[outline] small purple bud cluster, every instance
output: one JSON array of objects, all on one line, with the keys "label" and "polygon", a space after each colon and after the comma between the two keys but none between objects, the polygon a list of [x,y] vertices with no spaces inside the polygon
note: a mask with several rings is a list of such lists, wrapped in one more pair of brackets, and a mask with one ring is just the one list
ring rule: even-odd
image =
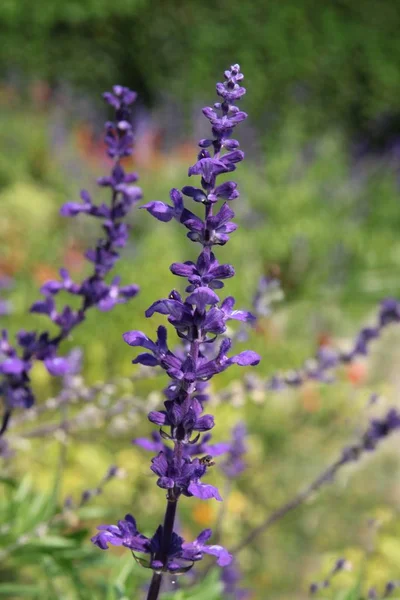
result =
[{"label": "small purple bud cluster", "polygon": [[[309,588],[309,595],[314,596],[321,591],[330,587],[332,578],[340,572],[346,570],[351,570],[351,563],[344,558],[340,558],[326,578],[321,582],[313,582]],[[390,597],[395,590],[400,587],[399,582],[388,581],[382,594],[378,594],[376,588],[370,588],[367,593],[368,600],[382,600]]]},{"label": "small purple bud cluster", "polygon": [[382,595],[379,595],[376,589],[377,588],[370,588],[368,591],[368,597],[367,595],[368,600],[374,600],[385,599],[391,597],[392,593],[397,589],[400,587],[400,583],[392,581],[388,581],[386,585]]},{"label": "small purple bud cluster", "polygon": [[[30,408],[34,402],[34,396],[31,388],[29,374],[35,360],[43,361],[49,373],[54,376],[64,376],[73,368],[68,357],[58,356],[59,345],[84,318],[88,309],[95,306],[102,311],[109,310],[119,303],[124,303],[138,293],[138,285],[119,286],[120,280],[117,276],[109,285],[105,279],[119,257],[118,250],[126,245],[129,230],[124,220],[133,205],[139,201],[142,196],[141,189],[134,184],[138,177],[133,173],[126,173],[121,163],[122,159],[132,153],[133,139],[130,108],[136,97],[135,93],[121,86],[115,86],[112,93],[103,94],[105,99],[115,110],[115,121],[106,123],[105,143],[108,149],[108,154],[114,161],[110,176],[99,178],[98,185],[111,188],[111,203],[98,205],[93,202],[88,192],[84,190],[80,193],[83,203],[67,202],[60,211],[63,216],[75,216],[82,212],[102,220],[104,237],[99,239],[95,247],[86,251],[86,257],[93,265],[93,272],[80,285],[74,282],[65,268],[60,270],[61,281],[50,281],[44,284],[41,289],[44,299],[33,303],[30,310],[33,313],[46,314],[60,331],[54,337],[48,331],[41,333],[20,331],[17,336],[17,347],[10,343],[6,331],[2,332],[0,343],[0,373],[3,377],[0,387],[5,403],[5,411],[0,433],[4,432],[13,409],[17,407]],[[56,306],[55,297],[62,291],[81,298],[80,307],[76,310],[67,304],[59,311]]]},{"label": "small purple bud cluster", "polygon": [[400,414],[397,409],[392,408],[380,419],[373,419],[371,420],[368,428],[363,435],[361,440],[358,444],[345,448],[342,456],[344,462],[349,462],[357,459],[366,452],[370,452],[374,451],[379,443],[400,428]]},{"label": "small purple bud cluster", "polygon": [[70,510],[78,509],[84,506],[94,498],[102,494],[105,486],[111,481],[117,477],[122,475],[122,472],[116,465],[111,465],[104,476],[95,488],[89,489],[84,490],[81,495],[79,502],[74,502],[72,497],[70,496],[67,497],[64,502],[64,508]]},{"label": "small purple bud cluster", "polygon": [[[201,175],[201,187],[186,186],[181,190],[173,189],[170,194],[172,205],[157,201],[149,202],[142,207],[160,221],[165,222],[175,219],[188,230],[187,238],[202,245],[197,262],[174,263],[170,269],[176,276],[187,278],[186,298],[173,289],[168,297],[154,302],[146,312],[147,318],[156,313],[165,315],[186,347],[184,351],[174,352],[168,347],[166,327],[159,326],[155,342],[140,331],[129,331],[122,336],[128,345],[146,349],[132,363],[154,367],[161,367],[171,380],[165,391],[164,411],[150,411],[149,420],[160,427],[160,436],[154,436],[152,441],[138,439],[136,443],[159,452],[152,460],[151,470],[158,476],[157,485],[167,491],[167,506],[164,523],[150,540],[137,531],[134,519],[129,515],[116,526],[102,526],[92,541],[104,550],[108,543],[127,546],[133,550],[150,554],[151,559],[148,566],[155,571],[147,598],[154,600],[158,597],[163,572],[182,569],[179,559],[194,561],[201,559],[203,552],[216,555],[221,566],[228,564],[231,558],[228,552],[220,546],[206,546],[211,530],[203,531],[194,543],[186,544],[173,530],[177,501],[181,495],[222,500],[217,488],[202,481],[213,461],[213,454],[200,458],[194,457],[195,451],[207,446],[211,435],[207,433],[199,444],[200,435],[214,427],[214,416],[203,413],[203,406],[208,397],[204,392],[208,381],[214,376],[235,364],[242,366],[257,365],[260,359],[255,352],[245,351],[233,356],[227,356],[233,341],[225,336],[216,351],[214,344],[218,336],[226,332],[228,321],[232,319],[247,322],[255,321],[252,313],[234,309],[235,300],[231,296],[221,300],[215,291],[224,288],[224,280],[234,275],[233,266],[219,263],[212,250],[214,246],[225,245],[236,226],[231,220],[234,214],[228,203],[240,196],[234,181],[217,184],[217,177],[235,170],[244,155],[239,149],[239,142],[232,138],[233,129],[248,116],[234,105],[246,92],[240,84],[243,78],[238,65],[233,65],[225,74],[225,82],[217,84],[217,93],[222,100],[202,110],[212,125],[212,138],[201,140],[197,162],[189,170],[189,176]],[[241,454],[244,431],[238,429],[231,459],[226,465],[227,471],[240,470],[243,464],[233,465]],[[204,219],[199,217],[184,206],[184,196],[204,206]],[[214,215],[214,207],[219,200],[225,201]],[[174,444],[170,449],[161,442],[161,438]]]},{"label": "small purple bud cluster", "polygon": [[379,337],[385,327],[393,323],[400,323],[400,302],[392,298],[387,298],[381,302],[377,322],[375,326],[362,328],[357,335],[353,343],[351,350],[347,352],[343,352],[331,347],[323,347],[318,350],[317,354],[313,360],[306,361],[303,368],[292,371],[283,375],[275,375],[268,380],[265,385],[265,390],[282,390],[289,386],[293,387],[297,387],[309,380],[315,380],[328,383],[332,380],[332,376],[331,371],[336,368],[341,364],[347,364],[353,361],[358,357],[367,356],[371,342]]},{"label": "small purple bud cluster", "polygon": [[351,570],[351,563],[344,558],[338,559],[328,575],[322,582],[313,582],[310,586],[309,591],[310,595],[315,595],[321,590],[328,588],[330,586],[332,578],[339,573],[345,570]]}]

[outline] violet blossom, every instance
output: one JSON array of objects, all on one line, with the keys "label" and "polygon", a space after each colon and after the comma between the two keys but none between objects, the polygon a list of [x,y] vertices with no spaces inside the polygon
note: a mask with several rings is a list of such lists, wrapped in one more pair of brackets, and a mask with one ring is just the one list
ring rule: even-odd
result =
[{"label": "violet blossom", "polygon": [[[207,382],[217,374],[234,365],[247,366],[258,364],[260,357],[255,352],[247,350],[230,356],[232,340],[225,337],[217,344],[218,335],[225,334],[228,320],[254,322],[252,313],[234,309],[235,300],[231,297],[221,299],[217,293],[224,287],[224,281],[235,274],[232,265],[219,264],[212,247],[226,244],[237,226],[232,221],[234,214],[228,203],[240,196],[234,181],[217,182],[217,176],[233,172],[244,157],[237,140],[232,139],[234,128],[248,116],[234,105],[246,92],[240,84],[243,78],[238,65],[233,65],[225,74],[225,82],[217,84],[217,93],[221,99],[213,108],[205,107],[202,112],[211,123],[213,137],[199,141],[200,151],[194,165],[189,168],[188,176],[201,175],[201,187],[185,186],[182,190],[174,189],[170,191],[171,205],[156,200],[142,206],[161,223],[176,219],[188,230],[187,238],[201,245],[199,256],[195,262],[175,263],[170,267],[175,276],[187,278],[186,297],[173,289],[167,297],[153,303],[146,312],[147,318],[156,313],[165,315],[184,345],[173,351],[168,343],[166,327],[159,326],[155,341],[139,330],[124,333],[124,341],[131,346],[145,349],[132,363],[162,368],[169,378],[163,410],[150,412],[148,420],[160,427],[160,434],[150,441],[139,438],[135,443],[158,452],[152,460],[151,470],[158,476],[157,484],[167,493],[167,505],[163,525],[159,526],[153,538],[147,538],[137,531],[134,519],[130,516],[116,526],[101,526],[101,531],[91,540],[104,550],[108,544],[124,545],[132,550],[150,555],[149,567],[154,571],[148,594],[148,600],[157,600],[160,591],[163,573],[176,571],[181,568],[180,560],[194,562],[201,559],[204,553],[215,554],[219,565],[226,566],[232,558],[224,548],[205,544],[211,535],[211,530],[203,531],[193,543],[186,543],[174,531],[177,502],[182,495],[208,499],[222,500],[217,488],[203,482],[209,468],[214,464],[212,453],[198,459],[192,452],[210,439],[209,431],[214,427],[214,416],[203,413]],[[204,206],[204,218],[199,217],[185,206],[184,197]],[[215,206],[221,199],[223,203],[219,209]]]},{"label": "violet blossom", "polygon": [[[106,123],[105,141],[108,155],[113,161],[111,174],[98,180],[99,186],[111,188],[111,204],[96,204],[86,190],[81,191],[81,202],[67,202],[61,209],[61,215],[71,217],[84,213],[100,220],[102,224],[103,234],[95,246],[86,252],[86,257],[93,265],[92,273],[81,283],[74,282],[66,269],[60,269],[60,280],[46,282],[40,290],[44,298],[33,303],[30,312],[45,315],[59,328],[55,336],[46,331],[40,333],[19,331],[16,346],[10,342],[6,330],[2,332],[0,342],[0,373],[2,377],[0,392],[4,399],[5,409],[0,434],[4,433],[13,410],[18,407],[29,408],[35,403],[29,373],[35,360],[42,361],[51,376],[65,376],[74,368],[67,357],[58,355],[60,343],[69,336],[70,332],[85,319],[87,310],[95,306],[102,311],[110,310],[117,304],[126,302],[138,293],[138,285],[121,286],[119,277],[115,277],[109,284],[106,279],[119,257],[119,249],[127,244],[129,229],[124,220],[131,209],[142,197],[141,189],[135,185],[137,178],[136,173],[127,173],[120,161],[133,152],[133,138],[130,106],[136,98],[135,92],[121,86],[114,86],[113,91],[104,94],[104,100],[115,109],[115,120]],[[55,297],[62,291],[80,298],[80,308],[74,309],[68,305],[58,309]]]},{"label": "violet blossom", "polygon": [[242,577],[240,570],[238,566],[237,561],[233,560],[228,566],[221,571],[221,575],[220,579],[223,586],[223,590],[225,595],[233,600],[250,600],[251,596],[250,590],[243,588],[239,587]]},{"label": "violet blossom", "polygon": [[[134,517],[128,513],[124,520],[120,520],[117,525],[106,525],[98,527],[99,533],[92,538],[92,542],[100,548],[104,550],[108,549],[108,544],[125,547],[133,551],[151,555],[148,564],[140,564],[156,571],[167,570],[172,573],[183,570],[189,561],[189,566],[203,558],[203,554],[209,554],[217,557],[217,564],[224,567],[231,562],[231,555],[222,547],[218,545],[210,545],[206,543],[212,535],[211,530],[207,529],[201,532],[193,542],[184,542],[183,538],[173,532],[166,550],[162,550],[165,537],[163,526],[159,526],[153,536],[149,538],[139,532]],[[163,551],[166,556],[162,562],[159,557]]]},{"label": "violet blossom", "polygon": [[241,474],[245,470],[246,466],[243,456],[247,452],[247,448],[245,440],[247,433],[246,426],[243,422],[239,422],[232,430],[232,438],[228,445],[225,460],[219,465],[227,477],[234,478]]}]

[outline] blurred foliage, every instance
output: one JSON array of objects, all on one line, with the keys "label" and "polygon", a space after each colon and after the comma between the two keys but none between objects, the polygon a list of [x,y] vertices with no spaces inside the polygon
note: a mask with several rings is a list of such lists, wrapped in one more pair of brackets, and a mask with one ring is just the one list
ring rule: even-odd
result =
[{"label": "blurred foliage", "polygon": [[313,0],[253,0],[247,3],[240,0],[219,0],[217,4],[190,0],[39,0],[3,0],[0,33],[2,40],[0,67],[2,74],[46,79],[54,84],[71,82],[96,92],[110,87],[110,79],[135,87],[147,100],[157,100],[163,90],[172,90],[176,102],[199,97],[214,85],[215,75],[232,62],[241,62],[251,93],[246,103],[254,121],[257,114],[264,124],[277,123],[276,119],[296,109],[312,129],[340,122],[353,131],[365,128],[369,120],[390,113],[398,114],[400,44],[399,35],[400,18],[396,0],[340,0],[316,4]]}]

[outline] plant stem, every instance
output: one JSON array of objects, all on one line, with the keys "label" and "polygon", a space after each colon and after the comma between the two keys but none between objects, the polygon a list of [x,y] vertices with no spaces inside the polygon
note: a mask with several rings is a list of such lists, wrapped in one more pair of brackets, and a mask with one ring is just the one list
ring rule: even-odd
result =
[{"label": "plant stem", "polygon": [[173,531],[176,512],[177,504],[177,499],[172,500],[168,499],[167,506],[164,519],[163,534],[161,553],[162,553],[162,560],[165,561],[167,557]]},{"label": "plant stem", "polygon": [[[165,566],[168,558],[168,552],[174,527],[174,524],[177,506],[177,498],[171,499],[169,495],[167,502],[167,505],[164,519],[163,534],[161,545],[161,550],[159,558]],[[147,600],[157,600],[160,592],[163,574],[154,571],[147,597]]]},{"label": "plant stem", "polygon": [[318,491],[320,487],[332,481],[335,474],[342,466],[348,462],[343,456],[326,469],[312,482],[292,499],[275,510],[259,525],[255,528],[231,551],[235,554],[239,552],[249,544],[253,542],[255,538],[268,529],[276,522],[283,518],[288,513],[306,501],[314,492]]},{"label": "plant stem", "polygon": [[153,575],[150,586],[147,598],[147,600],[157,600],[158,598],[161,586],[162,578],[162,574],[160,573],[154,572]]}]

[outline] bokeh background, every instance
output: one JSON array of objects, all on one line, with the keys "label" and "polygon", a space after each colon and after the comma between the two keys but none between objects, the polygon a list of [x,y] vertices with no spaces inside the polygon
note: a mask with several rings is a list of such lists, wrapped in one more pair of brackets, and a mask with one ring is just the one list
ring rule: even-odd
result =
[{"label": "bokeh background", "polygon": [[[82,217],[71,222],[58,216],[63,202],[78,198],[81,186],[105,200],[94,181],[109,168],[102,141],[102,126],[108,114],[100,95],[117,82],[140,92],[135,111],[136,151],[131,164],[138,171],[146,200],[167,200],[169,189],[187,184],[187,167],[196,160],[196,140],[208,134],[208,122],[201,116],[201,107],[215,101],[215,83],[229,64],[240,62],[248,91],[241,105],[250,117],[238,134],[248,159],[236,171],[242,196],[235,206],[240,229],[218,254],[220,261],[234,263],[237,275],[226,287],[241,306],[250,308],[261,275],[278,278],[285,297],[257,325],[246,344],[264,357],[256,373],[261,378],[298,367],[326,343],[348,350],[360,326],[375,322],[380,299],[400,296],[400,15],[396,0],[340,0],[317,3],[311,0],[217,0],[213,2],[175,0],[2,0],[0,23],[0,275],[12,278],[13,286],[6,294],[14,310],[1,320],[11,329],[42,327],[43,320],[26,312],[41,286],[64,264],[78,280],[88,271],[82,253],[99,232]],[[370,356],[338,370],[335,386],[312,383],[285,392],[245,393],[242,373],[234,370],[216,379],[214,394],[232,391],[229,400],[216,402],[216,439],[226,439],[233,424],[245,420],[249,431],[247,469],[229,490],[222,527],[223,541],[231,547],[269,512],[317,475],[362,429],[372,415],[399,401],[400,333],[392,326],[374,346]],[[84,545],[98,522],[112,522],[131,510],[148,533],[163,512],[164,495],[148,472],[148,454],[131,445],[131,439],[151,431],[144,415],[149,404],[161,402],[159,393],[165,383],[162,377],[115,384],[83,410],[79,402],[66,416],[82,415],[80,421],[67,434],[56,431],[37,438],[29,433],[42,424],[41,418],[15,425],[10,438],[15,454],[4,467],[4,474],[25,484],[10,493],[3,513],[17,529],[17,537],[44,520],[39,509],[24,523],[27,507],[56,495],[55,503],[95,486],[111,463],[125,469],[125,478],[113,482],[68,527],[74,532],[81,532]],[[243,585],[251,590],[251,598],[305,598],[310,581],[321,579],[341,555],[353,560],[353,571],[337,577],[332,588],[346,590],[361,577],[364,589],[400,577],[400,518],[399,441],[394,439],[375,455],[342,473],[330,487],[240,553]],[[168,268],[171,262],[192,259],[195,252],[178,225],[158,223],[142,210],[133,212],[131,242],[117,268],[124,282],[140,284],[141,294],[129,304],[104,315],[92,314],[67,344],[84,349],[84,375],[87,385],[135,375],[130,349],[120,340],[123,331],[140,328],[150,335],[161,320],[146,321],[144,311],[155,299],[166,296],[177,284]],[[147,574],[116,550],[105,553],[82,549],[57,562],[59,547],[53,539],[54,551],[31,539],[19,546],[11,541],[0,569],[0,595],[7,598],[125,598],[124,592],[110,596],[104,582],[130,583],[130,598],[138,598]],[[181,502],[181,528],[190,537],[219,520],[219,506],[190,499]],[[39,405],[58,393],[57,386],[38,365],[33,374]],[[134,396],[131,408],[110,418],[105,408]],[[217,468],[211,478],[223,488],[223,478]],[[372,392],[380,397],[372,406],[369,400]],[[327,590],[324,597],[333,598],[336,592]]]}]

